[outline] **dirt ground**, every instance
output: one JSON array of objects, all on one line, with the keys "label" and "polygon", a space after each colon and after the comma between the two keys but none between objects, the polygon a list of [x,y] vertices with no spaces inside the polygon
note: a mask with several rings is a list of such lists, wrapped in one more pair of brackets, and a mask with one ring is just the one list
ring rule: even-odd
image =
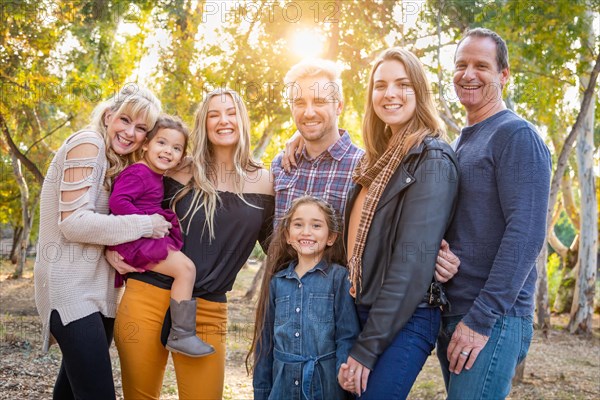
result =
[{"label": "dirt ground", "polygon": [[[25,277],[14,281],[7,278],[13,268],[2,261],[0,265],[0,399],[51,399],[53,384],[59,368],[61,356],[56,345],[45,355],[40,351],[41,345],[40,325],[33,298],[33,282],[31,266],[26,270]],[[536,333],[527,360],[524,381],[514,387],[511,393],[511,399],[600,399],[600,319],[594,319],[595,332],[593,338],[580,338],[564,332],[563,328],[568,320],[568,316],[553,316],[554,327],[547,340],[542,338]],[[227,367],[224,399],[252,399],[251,378],[246,375],[244,364],[245,355],[251,339],[254,303],[242,299],[256,269],[255,264],[243,269],[229,298],[229,313]],[[442,399],[446,397],[436,357],[432,356],[425,365],[410,395],[411,399]],[[161,399],[177,399],[177,391],[172,366],[170,363],[165,377]],[[117,354],[113,345],[112,352],[114,376],[120,400],[121,384]]]}]

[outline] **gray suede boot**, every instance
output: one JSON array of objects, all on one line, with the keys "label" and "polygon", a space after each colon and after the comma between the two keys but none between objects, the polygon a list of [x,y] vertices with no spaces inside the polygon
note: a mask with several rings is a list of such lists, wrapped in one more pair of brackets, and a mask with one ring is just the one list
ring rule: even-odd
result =
[{"label": "gray suede boot", "polygon": [[170,309],[172,324],[166,346],[166,349],[172,352],[179,353],[192,357],[200,357],[209,355],[215,352],[214,348],[196,336],[196,299],[186,300],[179,302],[171,298],[170,301]]}]

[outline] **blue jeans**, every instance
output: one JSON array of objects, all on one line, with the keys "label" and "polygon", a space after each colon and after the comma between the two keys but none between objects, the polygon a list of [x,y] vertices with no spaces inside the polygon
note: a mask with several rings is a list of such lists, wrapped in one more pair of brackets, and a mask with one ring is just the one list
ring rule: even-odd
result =
[{"label": "blue jeans", "polygon": [[[399,399],[406,399],[417,377],[428,357],[434,349],[440,326],[441,312],[439,308],[417,308],[413,315],[394,339],[392,343],[380,356],[369,376],[366,390],[360,399],[364,400]],[[363,325],[367,321],[369,308],[358,306],[359,319]]]},{"label": "blue jeans", "polygon": [[524,359],[528,351],[533,335],[533,316],[517,317],[500,317],[494,326],[489,340],[478,356],[471,370],[464,370],[459,374],[450,373],[447,352],[448,346],[457,324],[462,320],[463,316],[442,317],[442,328],[438,340],[437,356],[440,362],[449,399],[469,400],[474,399],[505,399],[510,392],[511,383],[517,364]]}]

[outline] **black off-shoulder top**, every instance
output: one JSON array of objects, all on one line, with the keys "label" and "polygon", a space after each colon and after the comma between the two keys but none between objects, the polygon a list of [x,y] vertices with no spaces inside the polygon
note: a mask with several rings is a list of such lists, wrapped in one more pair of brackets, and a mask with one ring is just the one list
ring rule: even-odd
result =
[{"label": "black off-shoulder top", "polygon": [[[219,192],[220,202],[214,216],[215,238],[211,240],[207,226],[205,229],[205,213],[201,207],[191,219],[189,215],[184,219],[194,194],[190,192],[176,204],[176,212],[180,220],[184,242],[182,252],[194,262],[196,267],[196,281],[194,287],[193,296],[216,302],[227,302],[226,293],[232,289],[237,274],[248,258],[258,240],[266,253],[272,228],[274,211],[274,196],[256,193],[244,194],[244,200],[232,192]],[[151,271],[129,274],[128,279],[136,279],[164,289],[170,289],[173,278]],[[164,177],[165,193],[163,208],[170,208],[170,201],[184,185],[170,178]]]}]

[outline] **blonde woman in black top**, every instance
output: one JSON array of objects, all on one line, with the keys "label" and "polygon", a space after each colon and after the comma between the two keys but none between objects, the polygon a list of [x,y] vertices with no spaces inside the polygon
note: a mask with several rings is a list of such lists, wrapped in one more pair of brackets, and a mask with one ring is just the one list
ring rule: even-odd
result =
[{"label": "blonde woman in black top", "polygon": [[[171,201],[180,220],[184,238],[183,252],[196,264],[196,281],[193,295],[197,300],[196,333],[215,348],[215,354],[200,358],[191,358],[175,353],[173,357],[180,399],[222,398],[225,366],[225,343],[227,327],[227,303],[226,294],[232,287],[237,274],[249,256],[257,240],[266,248],[265,243],[271,229],[274,204],[274,194],[268,172],[252,159],[250,151],[250,126],[247,111],[239,95],[233,90],[219,89],[208,94],[197,110],[191,138],[192,146],[189,164],[165,181],[166,199]],[[120,356],[124,395],[126,399],[159,398],[168,352],[161,343],[161,331],[169,303],[170,278],[150,271],[142,274],[131,274],[117,314],[115,340]]]}]

